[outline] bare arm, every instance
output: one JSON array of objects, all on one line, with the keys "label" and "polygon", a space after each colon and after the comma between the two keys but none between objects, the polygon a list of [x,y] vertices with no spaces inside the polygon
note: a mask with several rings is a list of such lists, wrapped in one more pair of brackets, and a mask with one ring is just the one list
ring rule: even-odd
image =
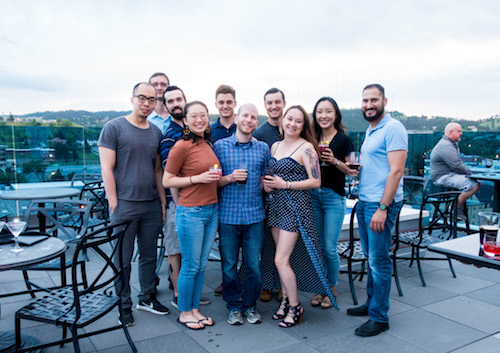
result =
[{"label": "bare arm", "polygon": [[[388,152],[388,161],[390,169],[385,185],[383,194],[380,202],[388,206],[391,204],[396,193],[400,180],[404,173],[404,168],[407,155],[407,150],[398,150],[394,151]],[[387,210],[383,210],[377,209],[370,222],[370,227],[375,233],[384,230],[387,216]]]},{"label": "bare arm", "polygon": [[232,173],[224,176],[219,180],[218,185],[221,188],[231,183],[233,183],[239,181],[243,181],[247,179],[247,174],[249,173],[245,170],[241,169],[235,169]]},{"label": "bare arm", "polygon": [[116,190],[116,183],[115,178],[113,172],[116,162],[116,151],[103,146],[99,146],[98,148],[101,168],[101,172],[104,184],[104,186],[109,206],[111,213],[113,213],[118,203],[117,195]]},{"label": "bare arm", "polygon": [[220,178],[218,173],[215,171],[207,171],[197,175],[190,176],[184,177],[180,177],[169,172],[165,171],[163,175],[163,185],[166,189],[167,187],[172,188],[181,188],[186,187],[197,184],[203,183],[207,183],[218,182]]},{"label": "bare arm", "polygon": [[161,202],[162,214],[162,219],[164,219],[166,214],[166,199],[165,190],[162,184],[162,175],[163,173],[161,160],[159,154],[157,154],[156,159],[154,173],[155,171],[155,179],[159,197]]}]

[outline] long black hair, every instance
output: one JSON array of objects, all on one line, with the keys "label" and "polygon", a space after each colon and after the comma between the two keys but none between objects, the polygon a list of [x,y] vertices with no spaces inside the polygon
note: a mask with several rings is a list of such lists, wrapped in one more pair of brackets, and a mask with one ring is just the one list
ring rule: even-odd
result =
[{"label": "long black hair", "polygon": [[345,134],[345,128],[342,122],[342,115],[337,103],[333,98],[326,96],[319,99],[316,103],[314,107],[313,114],[313,120],[314,128],[318,141],[321,139],[322,129],[317,122],[317,118],[316,115],[318,106],[321,102],[326,101],[330,102],[334,108],[335,114],[335,118],[334,125],[335,129]]},{"label": "long black hair", "polygon": [[[209,117],[208,112],[208,108],[205,103],[204,103],[200,101],[193,101],[188,103],[187,103],[184,108],[183,114],[183,118],[186,118],[189,110],[192,106],[196,105],[200,105],[204,107],[207,113],[207,117]],[[196,142],[196,138],[199,137],[189,130],[185,123],[184,124],[184,129],[183,133],[182,138],[186,140],[192,139],[194,144]],[[210,141],[211,133],[210,125],[209,123],[207,130],[204,132],[203,137],[206,142],[210,145],[212,145]]]}]

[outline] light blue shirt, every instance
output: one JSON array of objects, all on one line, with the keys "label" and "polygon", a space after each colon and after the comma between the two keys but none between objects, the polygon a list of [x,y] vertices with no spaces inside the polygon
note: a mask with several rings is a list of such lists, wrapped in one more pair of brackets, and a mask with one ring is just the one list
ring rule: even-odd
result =
[{"label": "light blue shirt", "polygon": [[170,115],[165,119],[158,115],[154,109],[153,111],[147,118],[147,120],[155,125],[161,130],[162,134],[163,135],[166,131],[170,125],[171,117]]},{"label": "light blue shirt", "polygon": [[[385,185],[390,169],[387,156],[388,152],[400,150],[408,150],[408,135],[406,130],[402,123],[392,118],[389,113],[386,113],[379,123],[372,130],[371,126],[367,129],[365,139],[361,148],[361,163],[362,167],[360,173],[359,199],[366,202],[380,202],[385,189]],[[393,201],[398,202],[403,200],[403,182],[401,178],[395,197]]]}]

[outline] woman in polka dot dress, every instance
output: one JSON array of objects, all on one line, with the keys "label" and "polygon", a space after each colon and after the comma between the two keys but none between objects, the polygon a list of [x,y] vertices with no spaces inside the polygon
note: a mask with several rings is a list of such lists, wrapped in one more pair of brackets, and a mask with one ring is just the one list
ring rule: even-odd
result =
[{"label": "woman in polka dot dress", "polygon": [[276,247],[275,262],[280,278],[283,297],[279,308],[273,316],[274,320],[283,320],[278,324],[283,327],[290,327],[302,321],[303,309],[298,300],[297,289],[312,292],[321,292],[333,297],[325,272],[319,243],[309,190],[320,186],[321,182],[317,143],[313,133],[308,114],[302,106],[292,106],[285,113],[282,126],[284,139],[274,144],[271,149],[272,158],[269,163],[269,168],[273,175],[267,175],[264,180],[265,191],[271,193],[271,199],[268,211],[268,221]]}]

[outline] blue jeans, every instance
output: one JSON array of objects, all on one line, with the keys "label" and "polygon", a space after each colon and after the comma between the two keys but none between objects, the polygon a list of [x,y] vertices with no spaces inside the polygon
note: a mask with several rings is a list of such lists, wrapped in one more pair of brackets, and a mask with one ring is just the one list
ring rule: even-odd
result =
[{"label": "blue jeans", "polygon": [[[241,311],[256,307],[256,302],[260,292],[261,288],[260,255],[262,250],[264,227],[264,221],[249,225],[233,225],[221,223],[219,227],[220,243],[220,248],[222,260],[223,278],[223,298],[227,303],[227,307],[229,311]],[[238,274],[238,260],[240,247],[242,251],[243,262],[245,266],[245,272],[244,287],[243,289]]]},{"label": "blue jeans", "polygon": [[371,320],[386,323],[388,322],[389,299],[391,285],[392,271],[392,261],[390,257],[390,249],[392,241],[392,232],[398,213],[402,206],[402,202],[392,202],[387,209],[387,216],[384,230],[379,233],[373,232],[370,228],[370,222],[372,217],[378,208],[379,202],[369,202],[359,201],[357,205],[357,213],[360,237],[363,251],[368,260],[367,293],[367,299],[366,303]]},{"label": "blue jeans", "polygon": [[216,235],[218,224],[218,205],[217,203],[204,206],[186,207],[178,206],[176,214],[175,222],[180,244],[182,260],[181,267],[177,283],[178,291],[178,309],[181,311],[189,311],[192,309],[198,309],[204,278],[204,271],[207,264],[210,251]]},{"label": "blue jeans", "polygon": [[317,226],[319,238],[324,258],[328,279],[331,287],[337,286],[340,264],[339,257],[337,251],[337,244],[341,230],[346,210],[346,202],[345,198],[329,188],[318,188],[311,190],[312,204]]}]

